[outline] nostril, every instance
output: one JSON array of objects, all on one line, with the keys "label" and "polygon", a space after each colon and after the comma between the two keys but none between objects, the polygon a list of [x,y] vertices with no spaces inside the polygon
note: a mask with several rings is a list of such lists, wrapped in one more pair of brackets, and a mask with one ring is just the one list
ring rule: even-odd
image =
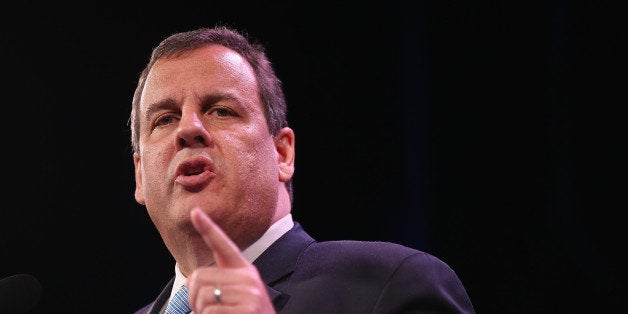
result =
[{"label": "nostril", "polygon": [[201,135],[196,135],[196,136],[189,138],[184,137],[186,136],[182,136],[178,138],[177,142],[180,147],[190,147],[198,144],[203,145],[205,145],[206,139]]}]

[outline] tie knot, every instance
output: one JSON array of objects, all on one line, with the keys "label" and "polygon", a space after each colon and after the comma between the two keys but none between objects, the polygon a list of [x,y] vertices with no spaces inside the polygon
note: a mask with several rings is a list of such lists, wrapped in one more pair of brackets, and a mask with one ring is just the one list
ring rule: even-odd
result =
[{"label": "tie knot", "polygon": [[192,312],[188,301],[189,295],[188,289],[183,285],[175,294],[169,303],[166,309],[165,314],[186,314]]}]

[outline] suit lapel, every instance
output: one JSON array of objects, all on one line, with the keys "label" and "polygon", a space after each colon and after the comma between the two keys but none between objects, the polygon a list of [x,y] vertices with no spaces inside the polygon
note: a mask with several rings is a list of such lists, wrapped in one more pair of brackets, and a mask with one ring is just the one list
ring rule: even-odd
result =
[{"label": "suit lapel", "polygon": [[175,277],[172,277],[172,278],[161,292],[154,302],[151,305],[149,309],[146,313],[151,314],[159,314],[161,309],[165,306],[165,305],[170,296],[174,282]]},{"label": "suit lapel", "polygon": [[315,242],[313,238],[309,236],[296,221],[293,228],[287,232],[276,241],[253,262],[258,269],[263,280],[266,283],[269,296],[278,311],[286,303],[289,296],[278,290],[274,289],[275,284],[287,277],[294,271],[298,258],[309,245]]}]

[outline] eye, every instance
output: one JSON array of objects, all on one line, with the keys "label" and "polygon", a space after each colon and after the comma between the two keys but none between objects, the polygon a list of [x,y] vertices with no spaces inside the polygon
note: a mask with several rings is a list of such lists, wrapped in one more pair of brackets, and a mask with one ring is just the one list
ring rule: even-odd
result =
[{"label": "eye", "polygon": [[219,117],[224,117],[235,116],[235,113],[231,110],[227,108],[223,107],[216,107],[208,113],[213,114],[214,114],[218,116]]},{"label": "eye", "polygon": [[155,120],[154,125],[155,127],[167,125],[173,123],[174,119],[175,118],[171,115],[164,115],[159,117]]}]

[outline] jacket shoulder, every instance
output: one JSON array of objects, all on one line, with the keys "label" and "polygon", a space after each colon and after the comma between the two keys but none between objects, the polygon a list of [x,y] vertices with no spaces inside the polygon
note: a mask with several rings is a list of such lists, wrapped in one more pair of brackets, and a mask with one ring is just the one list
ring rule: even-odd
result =
[{"label": "jacket shoulder", "polygon": [[444,262],[435,256],[426,252],[413,248],[399,244],[390,242],[366,241],[344,240],[330,241],[316,242],[310,245],[303,253],[301,257],[301,263],[308,263],[308,261],[319,265],[333,264],[340,268],[343,265],[352,269],[361,268],[363,272],[372,269],[381,272],[386,270],[393,271],[398,268],[401,264],[409,265],[409,268],[449,268]]}]

